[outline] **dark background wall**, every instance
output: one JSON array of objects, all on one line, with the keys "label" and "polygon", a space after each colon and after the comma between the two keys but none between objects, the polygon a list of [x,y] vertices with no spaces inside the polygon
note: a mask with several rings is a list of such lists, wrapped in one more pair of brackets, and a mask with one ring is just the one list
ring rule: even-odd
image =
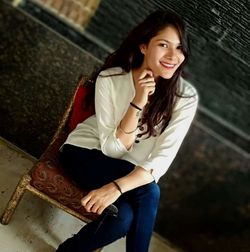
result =
[{"label": "dark background wall", "polygon": [[0,47],[0,99],[1,103],[0,108],[0,135],[36,157],[39,157],[48,144],[63,114],[74,88],[77,84],[78,77],[82,74],[88,75],[100,62],[97,58],[71,43],[51,30],[44,26],[18,10],[6,4],[0,2],[0,32],[1,36]]},{"label": "dark background wall", "polygon": [[147,14],[156,9],[161,8],[169,8],[176,11],[183,16],[187,23],[190,35],[192,48],[192,56],[187,69],[188,74],[188,78],[198,89],[201,97],[201,101],[200,105],[225,121],[225,124],[236,131],[240,134],[246,136],[249,132],[250,122],[249,109],[250,111],[249,101],[250,75],[249,71],[250,57],[250,43],[249,45],[250,31],[248,28],[250,25],[249,1],[235,0],[228,1],[202,0],[185,1],[181,0],[136,1],[130,0],[125,1],[113,0],[103,0],[96,14],[87,28],[87,31],[95,36],[111,48],[116,48],[134,24],[142,20]]},{"label": "dark background wall", "polygon": [[119,44],[130,28],[152,10],[166,6],[178,11],[187,20],[193,44],[192,57],[187,69],[189,81],[196,86],[200,95],[200,105],[194,122],[173,164],[165,176],[160,180],[161,198],[155,231],[178,246],[189,252],[215,252],[219,251],[236,252],[250,251],[250,206],[249,119],[249,41],[249,10],[245,1],[134,1],[102,0],[96,15],[82,34],[63,24],[28,1],[18,8],[12,7],[7,1],[0,1],[0,32],[1,36],[0,47],[0,135],[31,154],[38,157],[46,147],[57,125],[78,78],[81,73],[89,74],[108,53]]}]

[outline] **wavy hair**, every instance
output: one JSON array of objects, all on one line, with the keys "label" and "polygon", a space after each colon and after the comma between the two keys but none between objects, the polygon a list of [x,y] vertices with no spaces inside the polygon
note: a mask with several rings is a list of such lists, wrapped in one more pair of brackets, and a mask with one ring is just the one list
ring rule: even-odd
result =
[{"label": "wavy hair", "polygon": [[140,50],[140,45],[149,43],[151,39],[168,26],[174,26],[177,30],[179,34],[182,51],[185,57],[183,62],[178,68],[170,79],[165,79],[161,77],[157,79],[157,83],[155,91],[149,98],[149,102],[146,106],[140,123],[141,125],[145,123],[147,126],[147,130],[143,134],[147,134],[148,137],[156,135],[155,125],[160,127],[160,133],[162,133],[167,126],[171,118],[173,108],[178,97],[182,97],[179,82],[180,84],[180,77],[183,72],[183,68],[188,59],[189,53],[189,45],[184,22],[180,16],[173,11],[165,10],[157,10],[148,16],[145,20],[140,23],[133,29],[129,33],[118,49],[109,55],[102,66],[90,76],[86,83],[90,88],[89,96],[86,101],[88,105],[94,99],[95,85],[96,80],[101,71],[113,67],[120,67],[123,69],[123,73],[127,73],[133,69],[138,68],[143,64],[144,56]]}]

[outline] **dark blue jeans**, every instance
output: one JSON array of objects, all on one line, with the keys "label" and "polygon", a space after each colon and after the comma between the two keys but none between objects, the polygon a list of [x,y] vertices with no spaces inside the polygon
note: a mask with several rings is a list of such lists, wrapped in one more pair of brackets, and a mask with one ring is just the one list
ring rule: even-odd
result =
[{"label": "dark blue jeans", "polygon": [[[78,233],[64,242],[58,247],[57,252],[89,252],[109,244],[126,235],[126,252],[147,252],[152,234],[154,226],[160,195],[159,186],[154,182],[141,186],[123,194],[114,204],[119,208],[118,217],[106,216],[104,220],[102,215],[97,220],[85,225]],[[85,190],[90,190],[98,188],[116,179],[126,175],[134,169],[134,165],[127,161],[111,158],[104,155],[101,151],[95,150],[90,150],[70,145],[64,145],[63,151],[61,155],[61,161],[66,172]]]}]

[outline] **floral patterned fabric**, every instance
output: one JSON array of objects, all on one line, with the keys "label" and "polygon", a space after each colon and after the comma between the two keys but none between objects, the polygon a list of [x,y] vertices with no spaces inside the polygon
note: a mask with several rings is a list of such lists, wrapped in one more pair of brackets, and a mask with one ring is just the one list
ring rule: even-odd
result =
[{"label": "floral patterned fabric", "polygon": [[[79,86],[76,92],[72,110],[70,114],[72,116],[69,118],[65,118],[64,122],[65,124],[61,131],[54,137],[53,141],[49,146],[38,162],[32,170],[31,175],[32,179],[30,184],[40,191],[44,193],[53,199],[75,211],[81,214],[90,219],[94,219],[98,217],[97,215],[86,212],[80,203],[81,198],[87,193],[74,183],[71,179],[67,177],[63,170],[60,166],[58,158],[59,150],[61,146],[64,142],[66,138],[68,133],[65,128],[70,128],[71,131],[77,123],[85,119],[89,116],[95,112],[93,106],[90,111],[83,110],[82,101],[86,94],[86,89],[83,84]],[[70,125],[66,125],[68,121]]]}]

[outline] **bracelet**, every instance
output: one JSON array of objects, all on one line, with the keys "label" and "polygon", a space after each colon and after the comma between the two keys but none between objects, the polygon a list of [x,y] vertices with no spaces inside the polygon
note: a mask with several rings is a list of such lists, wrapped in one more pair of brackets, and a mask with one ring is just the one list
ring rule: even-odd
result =
[{"label": "bracelet", "polygon": [[113,185],[114,184],[121,194],[122,195],[123,194],[121,188],[116,181],[112,181]]},{"label": "bracelet", "polygon": [[123,129],[122,129],[121,125],[121,121],[118,127],[118,129],[119,129],[125,134],[130,134],[134,133],[137,129],[137,127],[135,130],[131,131],[128,132]]},{"label": "bracelet", "polygon": [[135,104],[131,102],[130,101],[130,105],[140,111],[142,111],[142,108],[139,107]]}]

